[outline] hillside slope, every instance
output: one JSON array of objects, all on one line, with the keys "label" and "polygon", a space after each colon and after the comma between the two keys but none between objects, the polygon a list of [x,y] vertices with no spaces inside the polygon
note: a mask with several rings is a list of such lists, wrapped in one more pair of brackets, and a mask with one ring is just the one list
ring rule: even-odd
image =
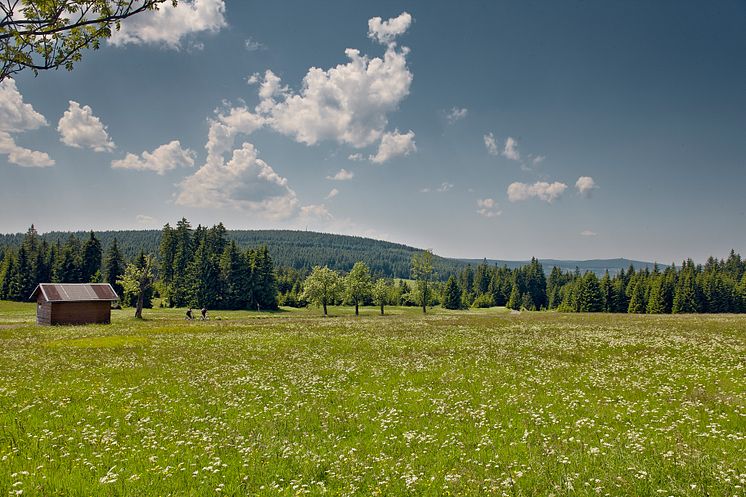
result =
[{"label": "hillside slope", "polygon": [[[247,248],[266,244],[274,261],[276,266],[289,267],[301,270],[310,270],[314,265],[327,266],[333,269],[345,272],[350,270],[356,261],[363,260],[375,275],[399,278],[409,278],[411,258],[419,249],[400,244],[360,237],[313,232],[282,230],[229,230],[228,238],[237,242],[240,247]],[[105,250],[116,238],[119,246],[125,257],[132,258],[142,250],[148,253],[158,254],[161,232],[157,230],[134,230],[132,231],[101,231],[95,233]],[[433,262],[438,278],[445,279],[450,275],[458,273],[467,264],[454,259],[448,259],[435,256]],[[0,235],[0,246],[19,246],[23,238],[22,233],[11,235]],[[72,233],[68,232],[50,232],[40,236],[50,243],[64,242]],[[74,235],[82,239],[88,236],[88,232],[75,232]]]},{"label": "hillside slope", "polygon": [[[276,265],[307,271],[315,265],[326,265],[338,271],[349,271],[356,261],[362,260],[369,266],[374,274],[389,277],[408,278],[410,274],[410,263],[412,255],[420,250],[406,245],[354,236],[302,231],[280,230],[229,230],[228,238],[234,240],[243,248],[253,247],[266,244]],[[127,231],[101,231],[96,233],[105,250],[116,239],[125,257],[132,258],[142,250],[157,255],[161,237],[161,230],[132,230]],[[564,271],[574,271],[577,266],[582,273],[588,270],[601,276],[607,269],[613,275],[632,264],[637,269],[648,267],[652,268],[652,263],[625,259],[607,259],[576,261],[545,259],[540,260],[547,274],[556,265]],[[481,263],[484,259],[452,259],[435,256],[434,266],[439,279],[444,280],[460,271],[468,264],[475,266]],[[22,234],[0,235],[0,246],[18,246],[23,238]],[[63,242],[70,236],[71,232],[51,232],[40,235],[50,243]],[[529,262],[486,259],[489,264],[516,268]],[[87,232],[74,232],[75,237],[83,238],[88,236]]]}]

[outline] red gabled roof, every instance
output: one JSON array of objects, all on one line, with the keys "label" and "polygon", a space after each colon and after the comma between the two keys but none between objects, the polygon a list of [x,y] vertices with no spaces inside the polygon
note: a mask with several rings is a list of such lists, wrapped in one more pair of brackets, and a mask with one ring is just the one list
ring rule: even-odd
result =
[{"label": "red gabled roof", "polygon": [[79,302],[102,301],[118,301],[119,297],[109,283],[80,283],[76,284],[68,283],[40,283],[32,293],[29,299],[34,301],[40,291],[44,298],[47,302]]}]

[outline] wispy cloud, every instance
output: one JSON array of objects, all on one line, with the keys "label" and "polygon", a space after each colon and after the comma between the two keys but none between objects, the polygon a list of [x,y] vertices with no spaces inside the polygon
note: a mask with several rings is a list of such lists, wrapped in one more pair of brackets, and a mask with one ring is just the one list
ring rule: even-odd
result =
[{"label": "wispy cloud", "polygon": [[499,150],[496,143],[496,139],[491,131],[490,133],[483,135],[484,144],[489,154],[495,156],[499,155]]},{"label": "wispy cloud", "polygon": [[257,41],[250,37],[244,41],[244,46],[247,51],[252,52],[265,49],[266,47],[265,45]]},{"label": "wispy cloud", "polygon": [[464,108],[452,107],[446,114],[446,118],[448,123],[452,125],[458,121],[464,119],[468,113],[468,109]]},{"label": "wispy cloud", "polygon": [[435,192],[438,193],[444,193],[450,191],[454,186],[452,183],[444,182],[438,187],[436,188],[431,188],[427,187],[420,190],[423,193]]},{"label": "wispy cloud", "polygon": [[477,206],[478,208],[476,212],[481,216],[489,218],[500,216],[502,212],[499,207],[495,200],[491,198],[484,199],[477,199]]},{"label": "wispy cloud", "polygon": [[505,144],[502,153],[503,156],[511,160],[518,161],[520,160],[520,154],[518,150],[518,145],[515,139],[511,137],[508,137],[505,142]]},{"label": "wispy cloud", "polygon": [[343,168],[336,173],[332,176],[326,176],[326,180],[341,181],[346,181],[350,180],[354,177],[354,173]]}]

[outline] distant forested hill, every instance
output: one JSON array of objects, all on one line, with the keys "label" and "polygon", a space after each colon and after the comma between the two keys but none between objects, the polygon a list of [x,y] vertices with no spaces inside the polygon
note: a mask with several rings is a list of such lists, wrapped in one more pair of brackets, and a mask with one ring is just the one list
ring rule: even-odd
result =
[{"label": "distant forested hill", "polygon": [[[333,269],[345,272],[350,270],[356,261],[361,260],[367,264],[374,275],[399,278],[410,278],[410,259],[419,249],[399,244],[360,237],[301,231],[277,230],[228,230],[228,239],[236,241],[243,249],[266,244],[276,267],[290,267],[301,270],[309,270],[315,265],[328,266]],[[147,253],[158,254],[161,236],[161,231],[153,230],[140,230],[136,231],[97,231],[96,235],[105,250],[116,237],[120,249],[126,258],[131,259],[143,250]],[[436,257],[432,260],[439,279],[446,279],[452,275],[456,275],[466,264],[458,260]],[[40,236],[49,243],[64,242],[70,236],[71,232],[50,232]],[[19,246],[23,238],[22,233],[11,235],[0,235],[0,246]],[[81,239],[88,236],[88,232],[71,233]]]},{"label": "distant forested hill", "polygon": [[[290,267],[301,270],[311,269],[315,265],[328,266],[333,269],[345,272],[350,270],[357,260],[365,261],[374,274],[388,277],[409,278],[411,255],[421,249],[400,244],[360,237],[301,231],[277,230],[228,230],[228,238],[236,241],[243,249],[266,244],[277,267]],[[147,253],[158,254],[161,235],[161,230],[133,230],[129,231],[103,231],[95,233],[105,250],[116,236],[123,255],[130,260],[143,250]],[[606,259],[575,261],[545,259],[540,261],[547,275],[555,265],[564,271],[574,271],[577,266],[581,273],[591,271],[600,276],[608,269],[612,276],[632,264],[637,269],[652,268],[653,263],[623,259]],[[435,256],[434,266],[440,280],[445,280],[451,275],[457,275],[468,263],[476,267],[483,259],[450,259]],[[22,234],[0,235],[0,246],[20,246]],[[63,242],[70,236],[71,232],[49,232],[41,236],[50,243]],[[507,266],[512,269],[525,265],[528,261],[509,261],[486,259],[490,265]],[[82,239],[87,236],[87,232],[72,233]]]}]

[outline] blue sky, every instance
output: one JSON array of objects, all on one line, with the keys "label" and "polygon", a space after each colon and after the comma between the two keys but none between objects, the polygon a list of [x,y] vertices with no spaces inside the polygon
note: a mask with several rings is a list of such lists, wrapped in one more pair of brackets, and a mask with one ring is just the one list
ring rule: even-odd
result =
[{"label": "blue sky", "polygon": [[213,0],[181,1],[178,8],[134,19],[98,51],[86,53],[73,72],[23,73],[2,85],[0,109],[0,232],[24,231],[32,222],[41,230],[156,228],[185,216],[196,224],[223,222],[230,228],[291,228],[363,235],[430,248],[445,256],[515,259],[624,257],[667,262],[726,255],[731,247],[746,253],[746,30],[746,5],[742,2],[388,2],[248,2]]}]

